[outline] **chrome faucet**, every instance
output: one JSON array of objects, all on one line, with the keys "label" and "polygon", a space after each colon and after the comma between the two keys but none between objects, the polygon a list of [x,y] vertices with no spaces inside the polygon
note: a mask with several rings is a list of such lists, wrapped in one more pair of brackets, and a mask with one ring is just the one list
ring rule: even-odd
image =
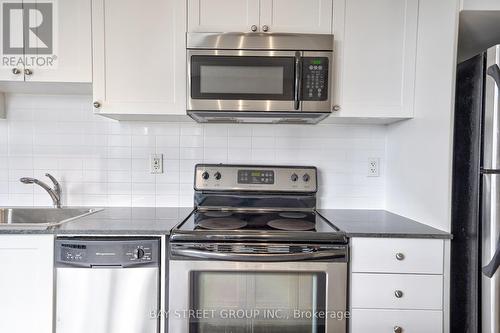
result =
[{"label": "chrome faucet", "polygon": [[54,188],[53,189],[45,183],[39,180],[34,178],[24,177],[20,179],[21,182],[25,184],[36,184],[40,186],[45,190],[47,191],[51,198],[53,202],[53,206],[56,208],[61,208],[61,189],[60,185],[56,179],[51,175],[47,173],[44,175],[49,178],[53,183],[54,184]]}]

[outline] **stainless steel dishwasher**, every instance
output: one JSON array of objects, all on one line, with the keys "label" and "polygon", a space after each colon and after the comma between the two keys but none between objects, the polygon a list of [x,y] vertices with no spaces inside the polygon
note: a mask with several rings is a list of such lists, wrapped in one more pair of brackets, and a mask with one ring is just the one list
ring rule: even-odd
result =
[{"label": "stainless steel dishwasher", "polygon": [[159,333],[159,300],[160,294],[159,239],[101,238],[57,238],[55,244],[56,292],[56,333]]}]

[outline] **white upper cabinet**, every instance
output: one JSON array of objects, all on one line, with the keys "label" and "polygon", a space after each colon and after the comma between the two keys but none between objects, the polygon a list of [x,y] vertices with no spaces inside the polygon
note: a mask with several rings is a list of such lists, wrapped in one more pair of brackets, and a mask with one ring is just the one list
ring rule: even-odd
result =
[{"label": "white upper cabinet", "polygon": [[[23,58],[24,54],[24,43],[22,23],[22,13],[19,9],[22,5],[22,0],[0,0],[0,9],[2,16],[8,18],[10,24],[7,25],[7,21],[2,23],[2,28],[9,26],[9,31],[4,31],[4,33],[0,34],[0,41],[1,55],[3,60],[0,64],[0,81],[24,81],[24,65],[18,60]],[[8,8],[4,6],[6,5],[13,9],[7,12]],[[7,51],[6,46],[10,47]]]},{"label": "white upper cabinet", "polygon": [[2,57],[10,59],[8,64],[3,63],[0,67],[0,81],[26,81],[39,82],[92,83],[91,18],[91,0],[50,0],[20,1],[2,0],[1,3],[7,5],[2,8],[4,17],[8,20],[8,30],[4,32],[3,37],[7,38],[2,45]]},{"label": "white upper cabinet", "polygon": [[335,108],[334,117],[402,118],[411,118],[413,114],[415,79],[418,9],[418,0],[350,0],[345,2],[344,32],[341,25],[335,32],[335,36],[337,49],[335,51],[336,69],[333,92]]},{"label": "white upper cabinet", "polygon": [[[261,29],[271,32],[294,33],[323,33],[328,34],[332,33],[332,0],[261,0]],[[267,29],[263,28],[267,25]]]},{"label": "white upper cabinet", "polygon": [[253,26],[253,30],[259,29],[259,0],[188,0],[188,22],[189,26],[188,30],[191,32],[251,32]]},{"label": "white upper cabinet", "polygon": [[138,0],[93,0],[93,64],[94,78],[93,91],[95,112],[117,119],[125,119],[129,115],[151,115],[151,120],[154,116],[171,115],[185,115],[186,67],[185,39],[186,23],[186,11],[182,1],[174,0],[150,0],[146,2]]},{"label": "white upper cabinet", "polygon": [[462,10],[500,10],[500,1],[496,0],[463,0]]},{"label": "white upper cabinet", "polygon": [[[25,75],[25,81],[48,82],[73,82],[92,83],[91,20],[91,0],[58,0],[53,2],[55,19],[53,28],[54,44],[53,67],[45,65],[39,66],[26,66],[26,68],[32,71],[31,75]],[[39,59],[45,55],[37,53],[36,55]],[[46,4],[46,0],[38,1]],[[40,43],[39,38],[36,42]]]},{"label": "white upper cabinet", "polygon": [[332,33],[332,7],[333,0],[188,0],[188,28],[189,32],[270,32],[303,33]]}]

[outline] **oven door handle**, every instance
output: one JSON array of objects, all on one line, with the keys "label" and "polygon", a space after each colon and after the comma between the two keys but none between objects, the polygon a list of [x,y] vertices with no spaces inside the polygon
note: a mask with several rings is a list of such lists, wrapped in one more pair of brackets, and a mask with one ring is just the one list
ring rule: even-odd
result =
[{"label": "oven door handle", "polygon": [[300,110],[300,104],[302,85],[302,59],[301,54],[298,50],[295,55],[295,80],[294,101],[294,109],[296,110]]},{"label": "oven door handle", "polygon": [[345,258],[346,257],[346,253],[345,249],[335,249],[316,252],[302,253],[269,254],[228,253],[225,253],[191,249],[175,249],[170,250],[172,255],[192,258],[228,261],[257,262],[277,262],[300,261],[321,260]]}]

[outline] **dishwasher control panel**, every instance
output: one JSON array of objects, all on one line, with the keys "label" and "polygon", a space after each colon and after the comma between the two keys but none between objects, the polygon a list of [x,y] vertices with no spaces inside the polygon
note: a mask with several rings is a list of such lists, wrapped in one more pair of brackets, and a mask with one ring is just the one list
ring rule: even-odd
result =
[{"label": "dishwasher control panel", "polygon": [[94,238],[90,239],[72,238],[58,238],[55,243],[55,258],[56,264],[74,266],[90,267],[109,266],[126,267],[138,265],[158,264],[159,260],[159,239],[126,239],[114,238],[104,239]]}]

